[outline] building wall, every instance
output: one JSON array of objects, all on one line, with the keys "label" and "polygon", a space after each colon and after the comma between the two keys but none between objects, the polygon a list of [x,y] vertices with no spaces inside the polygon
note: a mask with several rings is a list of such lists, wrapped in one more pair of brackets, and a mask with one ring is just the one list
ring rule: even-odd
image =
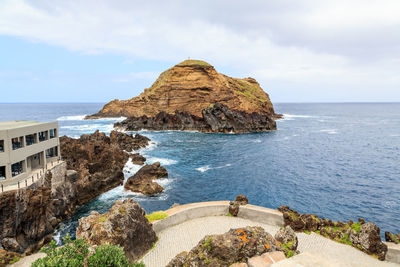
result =
[{"label": "building wall", "polygon": [[[54,147],[58,147],[58,155],[60,155],[59,142],[59,135],[58,122],[50,122],[48,123],[42,123],[35,125],[33,125],[0,131],[0,140],[4,140],[4,152],[0,152],[0,166],[6,166],[6,175],[7,179],[25,179],[21,177],[28,177],[31,170],[27,165],[27,157],[43,152],[41,159],[43,166],[46,166],[46,156],[45,151],[50,148]],[[16,176],[12,177],[11,169],[11,165],[21,161],[23,161],[23,167],[24,173]],[[48,139],[39,143],[39,132],[45,131],[49,131],[51,129],[57,129],[56,136],[55,138],[50,139],[50,133],[48,133]],[[12,138],[20,137],[23,136],[23,147],[15,150],[12,149]],[[25,138],[26,135],[34,134],[35,132],[37,135],[37,143],[27,146]]]}]

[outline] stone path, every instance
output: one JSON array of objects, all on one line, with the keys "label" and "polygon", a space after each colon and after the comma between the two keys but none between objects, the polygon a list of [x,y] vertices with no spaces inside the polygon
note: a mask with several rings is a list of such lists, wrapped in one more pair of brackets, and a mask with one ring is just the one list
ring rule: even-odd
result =
[{"label": "stone path", "polygon": [[[275,234],[279,227],[255,222],[242,218],[223,216],[210,216],[189,220],[161,231],[158,235],[159,239],[154,248],[141,259],[147,267],[158,267],[165,266],[174,256],[183,251],[190,251],[205,235],[216,234],[221,234],[226,232],[232,228],[238,228],[248,226],[260,226],[273,235]],[[352,247],[332,241],[314,233],[309,235],[302,233],[298,233],[299,243],[298,249],[304,254],[276,263],[271,266],[317,266],[348,266],[363,266],[367,267],[384,266],[400,266],[400,265],[392,263],[379,261],[372,257]]]}]

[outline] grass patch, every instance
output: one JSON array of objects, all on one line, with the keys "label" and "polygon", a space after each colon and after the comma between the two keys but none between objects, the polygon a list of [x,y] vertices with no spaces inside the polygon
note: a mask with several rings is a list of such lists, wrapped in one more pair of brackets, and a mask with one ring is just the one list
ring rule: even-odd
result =
[{"label": "grass patch", "polygon": [[353,223],[351,226],[351,228],[357,232],[358,234],[360,231],[361,223],[360,222],[358,223]]},{"label": "grass patch", "polygon": [[212,237],[209,237],[202,246],[203,248],[207,248],[207,251],[210,251],[211,249],[211,244],[210,246],[212,239]]},{"label": "grass patch", "polygon": [[102,223],[107,221],[107,217],[105,216],[100,216],[96,221],[95,223]]},{"label": "grass patch", "polygon": [[146,215],[146,217],[150,223],[154,221],[161,220],[169,216],[168,215],[166,212],[162,211],[156,211],[150,214]]},{"label": "grass patch", "polygon": [[187,59],[189,60],[184,60],[184,61],[176,65],[179,66],[189,66],[194,65],[207,66],[211,66],[210,64],[204,61],[200,60],[195,60]]},{"label": "grass patch", "polygon": [[235,217],[230,213],[228,213],[227,216],[230,217]]},{"label": "grass patch", "polygon": [[305,230],[304,233],[308,235],[312,234],[311,233],[311,231],[307,230]]}]

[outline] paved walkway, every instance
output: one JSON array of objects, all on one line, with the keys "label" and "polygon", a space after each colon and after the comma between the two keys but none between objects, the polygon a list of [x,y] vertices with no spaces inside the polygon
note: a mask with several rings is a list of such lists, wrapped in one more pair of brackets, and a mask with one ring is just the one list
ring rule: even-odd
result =
[{"label": "paved walkway", "polygon": [[[216,234],[221,234],[226,232],[232,228],[238,228],[248,226],[260,226],[273,235],[275,234],[279,227],[255,222],[242,218],[223,216],[210,216],[190,220],[166,229],[159,233],[159,240],[151,251],[143,257],[143,261],[147,267],[158,267],[165,266],[174,256],[183,251],[190,251],[205,235]],[[283,261],[273,266],[316,266],[310,262],[310,257],[318,261],[318,266],[363,266],[367,267],[384,266],[400,266],[393,263],[379,261],[350,246],[338,243],[330,240],[314,233],[309,235],[302,233],[298,233],[299,243],[299,250],[306,253],[297,259],[296,256],[291,259]]]}]

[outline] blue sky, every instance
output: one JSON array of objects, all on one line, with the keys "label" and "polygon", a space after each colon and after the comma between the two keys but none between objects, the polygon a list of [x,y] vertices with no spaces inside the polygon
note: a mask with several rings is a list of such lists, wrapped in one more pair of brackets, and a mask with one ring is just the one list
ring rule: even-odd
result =
[{"label": "blue sky", "polygon": [[219,72],[236,77],[255,77],[274,102],[395,102],[400,100],[400,2],[387,0],[383,6],[381,1],[340,0],[336,1],[247,1],[245,8],[241,3],[227,0],[215,1],[208,0],[193,2],[189,6],[185,1],[175,0],[169,2],[151,1],[142,2],[124,0],[108,1],[102,0],[72,1],[28,0],[0,0],[0,102],[107,102],[115,98],[126,99],[136,96],[152,83],[162,71],[189,57],[204,60],[214,65]]}]

